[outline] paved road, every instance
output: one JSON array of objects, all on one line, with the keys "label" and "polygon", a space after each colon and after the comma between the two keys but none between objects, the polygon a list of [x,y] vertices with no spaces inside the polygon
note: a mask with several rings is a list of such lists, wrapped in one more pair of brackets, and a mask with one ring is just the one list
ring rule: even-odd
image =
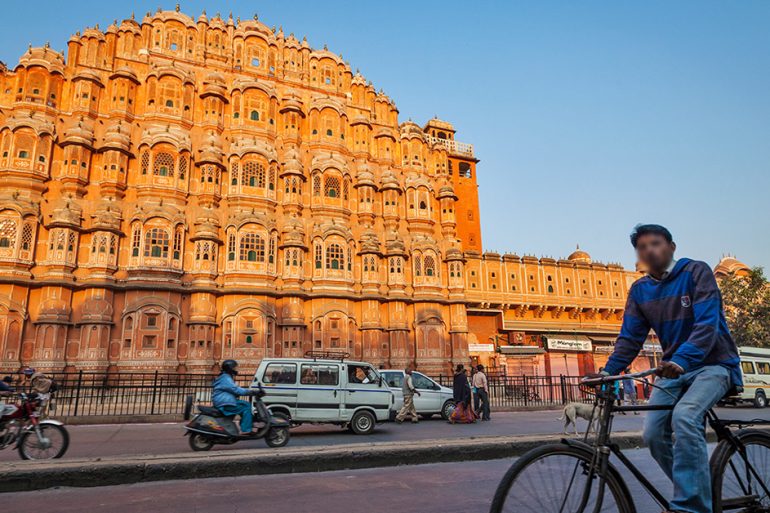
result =
[{"label": "paved road", "polygon": [[[483,512],[488,510],[490,501],[498,482],[512,461],[491,461],[422,465],[334,472],[175,481],[81,489],[67,488],[10,494],[1,496],[4,511],[54,511],[58,513],[104,512],[137,513],[155,512],[164,513],[239,513],[261,511],[304,513],[337,512],[392,513],[396,512],[451,513]],[[670,485],[643,449],[627,453],[666,495],[670,494]],[[660,509],[633,483],[629,483],[640,513],[659,513]]]},{"label": "paved road", "polygon": [[[481,422],[470,425],[452,425],[441,420],[423,421],[417,425],[388,423],[380,424],[374,434],[367,436],[356,436],[336,426],[322,425],[303,425],[292,430],[291,446],[308,446],[429,439],[520,434],[547,434],[560,433],[564,424],[558,420],[562,412],[552,411],[502,412],[495,413],[491,422]],[[181,424],[124,424],[122,425],[70,426],[71,443],[65,458],[95,458],[120,455],[169,454],[190,451]],[[770,418],[770,409],[758,410],[751,408],[724,408],[719,411],[719,416],[744,419],[763,417]],[[616,416],[614,431],[636,431],[641,429],[643,414],[637,415]],[[213,450],[224,450],[267,447],[263,440],[242,442],[231,446],[218,446]],[[6,450],[0,453],[0,461],[19,460],[16,451]],[[581,432],[585,429],[585,421],[579,420]]]}]

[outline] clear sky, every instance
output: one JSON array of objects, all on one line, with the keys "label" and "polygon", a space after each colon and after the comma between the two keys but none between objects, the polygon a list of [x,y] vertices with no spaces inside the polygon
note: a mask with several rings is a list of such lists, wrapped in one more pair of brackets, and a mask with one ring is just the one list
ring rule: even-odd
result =
[{"label": "clear sky", "polygon": [[[307,38],[314,48],[327,44],[395,100],[405,121],[408,117],[420,123],[435,115],[455,123],[458,139],[476,145],[484,249],[560,257],[569,254],[577,243],[599,261],[617,261],[631,267],[635,260],[627,235],[637,222],[657,222],[669,226],[679,244],[679,253],[715,264],[723,253],[730,253],[749,264],[770,268],[770,4],[767,0],[731,2],[650,0],[642,2],[608,0],[499,2],[409,1],[182,1],[182,11],[197,17],[204,10],[249,18],[257,11],[262,21]],[[162,7],[173,10],[174,2],[104,0],[4,0],[0,28],[0,59],[14,66],[29,43],[63,49],[71,33],[97,23],[104,29],[112,21]]]}]

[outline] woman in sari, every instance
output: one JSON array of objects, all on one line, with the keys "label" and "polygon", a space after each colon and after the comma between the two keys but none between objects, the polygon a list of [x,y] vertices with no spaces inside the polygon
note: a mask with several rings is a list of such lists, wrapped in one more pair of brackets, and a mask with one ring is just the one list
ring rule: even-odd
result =
[{"label": "woman in sari", "polygon": [[471,392],[467,374],[463,364],[458,364],[454,375],[453,384],[453,396],[455,403],[455,407],[449,420],[451,424],[458,423],[472,423],[476,421],[476,417],[471,406]]}]

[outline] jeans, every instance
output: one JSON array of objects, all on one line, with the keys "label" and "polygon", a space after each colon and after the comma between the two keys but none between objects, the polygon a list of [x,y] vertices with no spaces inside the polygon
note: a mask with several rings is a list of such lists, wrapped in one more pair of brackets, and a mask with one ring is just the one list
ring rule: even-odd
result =
[{"label": "jeans", "polygon": [[253,425],[253,421],[252,406],[249,402],[241,400],[237,400],[235,405],[225,405],[218,408],[224,415],[231,416],[240,415],[241,418],[240,423],[240,429],[242,433],[247,433],[251,432]]},{"label": "jeans", "polygon": [[485,389],[479,388],[477,393],[477,397],[478,397],[481,403],[481,411],[480,413],[482,420],[490,420],[490,408],[488,392]]},{"label": "jeans", "polygon": [[[726,394],[730,386],[730,378],[728,369],[718,365],[709,365],[684,374],[676,379],[658,378],[655,383],[660,388],[654,388],[649,401],[650,405],[675,405],[672,411],[650,411],[645,419],[644,438],[653,457],[674,485],[674,495],[669,509],[691,513],[712,513],[711,480],[705,431],[705,413]],[[676,439],[672,442],[672,433]]]}]

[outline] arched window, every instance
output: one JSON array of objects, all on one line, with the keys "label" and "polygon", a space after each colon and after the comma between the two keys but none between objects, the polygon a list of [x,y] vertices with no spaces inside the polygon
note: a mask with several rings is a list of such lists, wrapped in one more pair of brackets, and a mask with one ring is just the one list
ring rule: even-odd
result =
[{"label": "arched window", "polygon": [[315,249],[315,268],[317,269],[321,269],[322,267],[322,248],[320,244],[316,244]]},{"label": "arched window", "polygon": [[429,255],[424,258],[424,265],[425,275],[431,277],[435,275],[435,259]]},{"label": "arched window", "polygon": [[155,155],[153,169],[153,174],[156,176],[167,176],[174,177],[174,158],[168,153],[163,152]]},{"label": "arched window", "polygon": [[260,118],[259,113],[257,110],[252,110],[250,113],[250,120],[255,121],[259,121]]},{"label": "arched window", "polygon": [[150,228],[145,234],[144,257],[163,258],[168,258],[170,238],[168,232],[160,228]]},{"label": "arched window", "polygon": [[338,198],[340,195],[340,180],[336,177],[326,177],[324,186],[325,186],[324,192],[326,197],[333,198]]},{"label": "arched window", "polygon": [[344,253],[341,246],[337,244],[330,244],[326,250],[326,269],[337,270],[344,269]]},{"label": "arched window", "polygon": [[142,175],[146,175],[148,172],[150,160],[150,155],[148,151],[144,151],[141,155],[140,163],[141,173]]},{"label": "arched window", "polygon": [[260,163],[252,161],[242,163],[242,180],[241,184],[253,187],[265,188],[265,172],[264,168]]},{"label": "arched window", "polygon": [[138,225],[134,227],[132,238],[132,251],[131,255],[134,257],[138,257],[139,255],[141,239],[141,227]]},{"label": "arched window", "polygon": [[16,239],[17,229],[17,223],[15,220],[7,218],[0,220],[0,248],[14,248]]},{"label": "arched window", "polygon": [[236,253],[236,237],[234,233],[230,233],[228,237],[228,258],[227,256],[228,261],[234,261]]},{"label": "arched window", "polygon": [[554,291],[554,289],[552,285],[548,285],[547,289],[548,293],[553,293]]},{"label": "arched window", "polygon": [[414,260],[415,272],[415,276],[420,276],[422,275],[421,266],[421,261],[419,257],[416,257]]},{"label": "arched window", "polygon": [[321,180],[320,176],[316,174],[313,178],[313,195],[316,196],[320,196],[321,194]]},{"label": "arched window", "polygon": [[240,261],[259,262],[264,262],[265,258],[265,241],[261,236],[255,233],[246,233],[241,236],[240,245]]}]

